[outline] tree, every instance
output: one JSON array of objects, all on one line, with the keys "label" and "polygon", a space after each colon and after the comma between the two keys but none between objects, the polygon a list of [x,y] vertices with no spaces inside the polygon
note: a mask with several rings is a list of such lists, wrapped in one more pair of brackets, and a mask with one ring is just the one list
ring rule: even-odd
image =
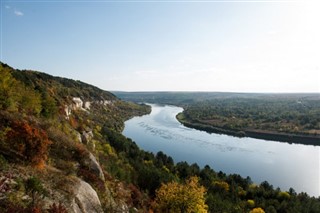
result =
[{"label": "tree", "polygon": [[213,184],[215,190],[217,191],[224,192],[228,192],[230,189],[230,187],[228,183],[224,181],[214,181]]},{"label": "tree", "polygon": [[9,67],[4,67],[1,63],[0,66],[0,108],[5,110],[14,111],[20,110],[30,114],[38,115],[41,111],[42,108],[41,103],[41,97],[39,93],[35,91],[32,87],[28,87],[22,82],[15,79],[12,75]]},{"label": "tree", "polygon": [[55,115],[57,114],[58,110],[57,104],[55,99],[47,93],[44,93],[42,96],[42,103],[41,101],[42,108],[41,115],[42,115],[47,118],[51,118]]},{"label": "tree", "polygon": [[255,208],[250,211],[250,213],[265,213],[265,212],[262,208],[258,207],[260,208]]},{"label": "tree", "polygon": [[184,183],[186,184],[181,184],[177,182],[171,182],[166,184],[162,184],[162,185],[156,192],[155,207],[157,212],[173,212],[188,213],[195,212],[202,213],[207,212],[207,206],[205,203],[205,199],[206,189],[202,186],[199,185],[199,181],[197,177],[191,177]]},{"label": "tree", "polygon": [[21,96],[19,100],[19,105],[20,111],[24,111],[28,114],[39,115],[42,109],[41,102],[41,95],[36,91],[32,88],[28,87],[21,85],[23,86],[18,87],[17,90]]},{"label": "tree", "polygon": [[1,64],[0,65],[0,77],[1,75],[0,82],[0,109],[9,109],[11,110],[16,108],[16,100],[15,102],[16,95],[14,91],[15,86],[17,85],[17,81],[13,78],[10,72],[9,68],[5,67]]}]

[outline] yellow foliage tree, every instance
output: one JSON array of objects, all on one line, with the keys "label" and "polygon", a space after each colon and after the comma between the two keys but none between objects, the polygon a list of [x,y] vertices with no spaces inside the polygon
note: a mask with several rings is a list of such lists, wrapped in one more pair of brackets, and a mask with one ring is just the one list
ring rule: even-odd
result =
[{"label": "yellow foliage tree", "polygon": [[202,186],[200,186],[199,181],[197,177],[192,177],[187,180],[185,184],[181,184],[176,182],[171,182],[166,184],[162,184],[162,186],[156,191],[155,208],[156,212],[160,212],[191,213],[195,212],[198,213],[203,213],[207,212],[207,206],[205,203],[205,199],[206,189]]},{"label": "yellow foliage tree", "polygon": [[255,208],[250,211],[250,213],[265,213],[265,212],[262,208],[258,207],[260,208]]},{"label": "yellow foliage tree", "polygon": [[254,200],[249,199],[248,201],[247,199],[247,205],[251,207],[254,207],[255,203]]},{"label": "yellow foliage tree", "polygon": [[228,183],[224,181],[214,181],[213,184],[215,187],[216,188],[220,190],[228,192],[230,187]]}]

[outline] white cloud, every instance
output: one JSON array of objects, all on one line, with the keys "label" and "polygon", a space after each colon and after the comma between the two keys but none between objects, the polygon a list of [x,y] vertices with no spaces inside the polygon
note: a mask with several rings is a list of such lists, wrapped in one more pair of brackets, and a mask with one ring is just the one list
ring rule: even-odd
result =
[{"label": "white cloud", "polygon": [[25,14],[23,13],[22,12],[18,10],[14,10],[14,14],[17,16],[23,16]]}]

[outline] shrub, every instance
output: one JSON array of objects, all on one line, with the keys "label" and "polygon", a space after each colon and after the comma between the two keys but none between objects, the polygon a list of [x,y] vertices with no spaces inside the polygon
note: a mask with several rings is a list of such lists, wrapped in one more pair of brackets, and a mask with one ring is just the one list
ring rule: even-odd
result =
[{"label": "shrub", "polygon": [[13,121],[11,125],[11,130],[8,131],[6,135],[7,143],[10,144],[10,148],[15,152],[22,158],[24,158],[33,165],[42,168],[44,165],[44,163],[47,158],[48,146],[51,143],[48,138],[46,132],[41,129],[31,126],[25,122]]},{"label": "shrub", "polygon": [[35,177],[29,177],[25,182],[25,186],[26,194],[27,194],[31,195],[32,201],[32,207],[35,207],[39,200],[39,198],[45,196],[47,192],[44,188],[39,178]]},{"label": "shrub", "polygon": [[67,213],[67,210],[60,202],[58,206],[56,203],[53,203],[53,204],[49,206],[48,213]]}]

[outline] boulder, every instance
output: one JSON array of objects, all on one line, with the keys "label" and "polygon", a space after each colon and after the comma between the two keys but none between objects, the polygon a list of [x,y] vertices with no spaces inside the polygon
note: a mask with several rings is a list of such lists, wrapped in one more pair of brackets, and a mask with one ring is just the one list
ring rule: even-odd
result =
[{"label": "boulder", "polygon": [[89,167],[90,171],[97,175],[102,181],[106,181],[105,180],[104,174],[100,165],[93,154],[90,151],[89,156],[89,158],[85,160],[84,164]]},{"label": "boulder", "polygon": [[102,207],[96,191],[87,183],[86,182],[79,179],[79,181],[78,185],[74,186],[75,192],[75,196],[73,200],[72,201],[71,206],[74,213],[103,213]]}]

